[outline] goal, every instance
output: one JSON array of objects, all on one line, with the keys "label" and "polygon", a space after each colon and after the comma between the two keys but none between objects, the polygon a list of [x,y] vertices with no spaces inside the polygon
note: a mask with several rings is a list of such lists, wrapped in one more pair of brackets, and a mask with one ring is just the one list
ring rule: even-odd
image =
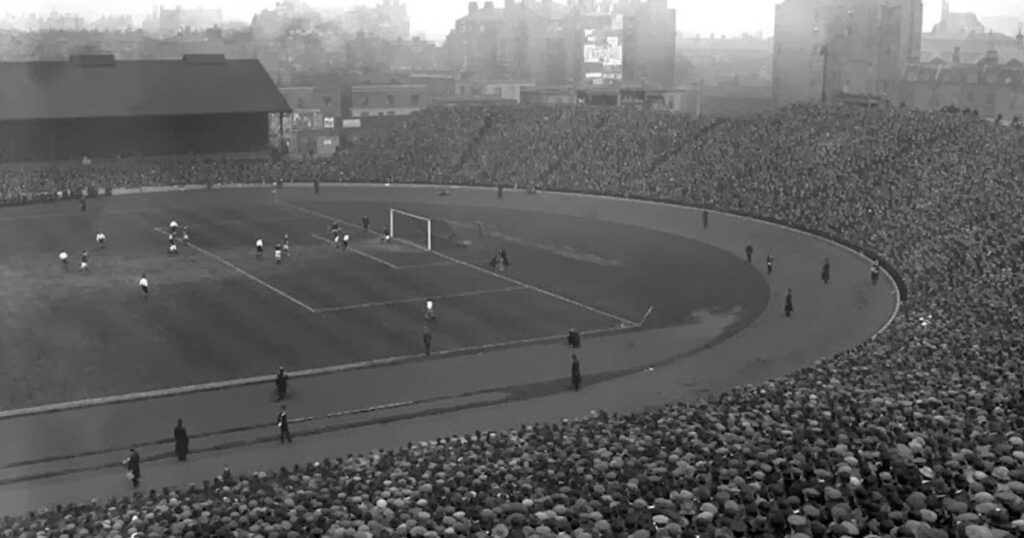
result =
[{"label": "goal", "polygon": [[433,249],[433,223],[431,219],[390,207],[389,214],[389,231],[393,240],[404,242],[429,251]]}]

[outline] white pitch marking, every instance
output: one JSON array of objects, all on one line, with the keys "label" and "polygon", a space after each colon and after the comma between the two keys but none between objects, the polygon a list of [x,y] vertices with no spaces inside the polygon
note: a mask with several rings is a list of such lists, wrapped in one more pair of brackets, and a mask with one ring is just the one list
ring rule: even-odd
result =
[{"label": "white pitch marking", "polygon": [[[29,408],[0,411],[0,420],[66,410],[116,404],[147,399],[168,397],[180,395],[270,382],[274,380],[273,374],[260,376],[184,386],[157,390],[51,404]],[[301,371],[289,372],[289,376],[293,379],[371,368],[377,368],[425,357],[422,353],[410,354],[316,368]],[[446,349],[440,349],[432,353],[431,358],[436,359],[473,353],[482,353],[496,348],[535,344],[563,340],[566,336],[562,333],[555,335],[521,339],[466,347]],[[580,335],[594,337],[619,333],[629,329],[621,327],[582,331]]]},{"label": "white pitch marking", "polygon": [[[564,296],[523,282],[501,274],[493,272],[439,252],[435,250],[424,250],[452,263],[501,279],[513,284],[520,286],[588,311],[617,321],[624,327],[637,327],[638,323]],[[324,219],[354,227],[355,225],[340,219],[336,219],[328,215],[285,202],[281,202],[284,206],[293,208]],[[370,233],[380,236],[379,232],[370,229]]]},{"label": "white pitch marking", "polygon": [[[401,268],[375,256],[361,251],[353,247],[348,247],[347,250],[371,260],[382,264],[392,269],[399,269]],[[333,244],[333,241],[327,238],[315,234],[311,234],[312,237],[329,244]]]},{"label": "white pitch marking", "polygon": [[509,287],[461,292],[442,295],[428,296],[396,300],[364,303],[337,307],[323,308],[315,313],[321,313],[341,311],[383,306],[389,306],[412,303],[423,302],[430,300],[434,300],[441,301],[456,298],[477,296],[502,293],[517,290],[526,289],[520,286],[509,286]]},{"label": "white pitch marking", "polygon": [[638,327],[637,323],[619,316],[553,292],[526,283],[499,273],[493,272],[439,252],[431,251],[436,255],[451,262],[492,276],[523,287],[566,303],[602,316],[618,321],[625,327]]},{"label": "white pitch marking", "polygon": [[[234,264],[219,256],[200,247],[190,241],[186,245],[232,269],[254,282],[279,295],[287,299],[310,313],[317,313],[315,309],[285,292],[255,276]],[[166,232],[157,228],[153,229],[159,233],[165,234]]]},{"label": "white pitch marking", "polygon": [[434,262],[418,264],[406,265],[400,266],[399,269],[404,270],[408,270],[424,268],[435,267],[448,266],[455,265],[454,263],[447,261],[442,261],[438,262]]}]

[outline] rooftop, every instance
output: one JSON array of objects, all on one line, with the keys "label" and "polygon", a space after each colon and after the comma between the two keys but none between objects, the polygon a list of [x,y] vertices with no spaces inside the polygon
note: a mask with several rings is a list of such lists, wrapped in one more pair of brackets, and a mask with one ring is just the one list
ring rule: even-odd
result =
[{"label": "rooftop", "polygon": [[226,60],[222,55],[190,55],[177,60],[116,61],[112,55],[74,56],[69,61],[0,62],[0,121],[116,117],[288,112],[290,108],[270,77],[258,60]]}]

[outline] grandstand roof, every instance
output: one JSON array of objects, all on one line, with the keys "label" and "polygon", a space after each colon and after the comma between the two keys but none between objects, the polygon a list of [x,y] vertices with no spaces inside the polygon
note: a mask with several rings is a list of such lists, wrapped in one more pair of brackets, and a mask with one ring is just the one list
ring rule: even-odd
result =
[{"label": "grandstand roof", "polygon": [[290,108],[270,77],[258,60],[226,60],[220,55],[196,55],[174,60],[114,61],[111,56],[73,57],[71,61],[0,62],[0,121],[113,117],[190,115],[227,113],[288,112]]}]

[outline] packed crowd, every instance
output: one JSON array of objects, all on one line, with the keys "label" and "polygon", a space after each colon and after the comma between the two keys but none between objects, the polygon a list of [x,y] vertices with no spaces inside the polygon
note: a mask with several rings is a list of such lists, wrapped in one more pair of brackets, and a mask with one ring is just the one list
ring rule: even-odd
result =
[{"label": "packed crowd", "polygon": [[[908,300],[892,326],[876,339],[792,375],[695,404],[678,404],[630,416],[594,415],[577,420],[418,444],[399,450],[238,477],[225,476],[186,490],[156,492],[114,502],[62,507],[2,521],[3,536],[308,536],[496,536],[654,537],[827,536],[995,537],[1024,535],[1024,281],[1021,270],[1024,259],[1024,132],[963,115],[902,110],[799,106],[761,117],[742,119],[696,119],[631,110],[586,108],[447,108],[427,111],[330,161],[264,166],[244,178],[301,177],[307,165],[329,180],[525,185],[665,199],[760,215],[834,235],[882,254],[898,268],[908,285]],[[187,179],[203,183],[207,170]]]}]

